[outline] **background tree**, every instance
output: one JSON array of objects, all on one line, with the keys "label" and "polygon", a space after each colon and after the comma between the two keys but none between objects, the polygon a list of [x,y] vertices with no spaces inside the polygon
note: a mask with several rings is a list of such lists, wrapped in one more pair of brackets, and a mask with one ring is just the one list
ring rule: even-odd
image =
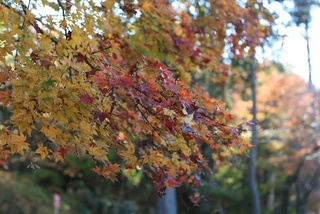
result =
[{"label": "background tree", "polygon": [[309,29],[309,25],[311,21],[311,10],[313,6],[318,5],[319,5],[319,1],[307,0],[294,0],[294,7],[292,11],[290,13],[292,17],[294,22],[297,26],[304,25],[305,35],[306,44],[307,50],[308,70],[309,76],[308,74],[309,84],[309,89],[311,93],[315,93],[314,84],[313,86],[312,77],[311,57],[310,52],[310,44]]},{"label": "background tree", "polygon": [[257,214],[261,213],[261,210],[260,199],[257,180],[256,175],[256,168],[257,163],[256,161],[258,148],[257,131],[257,101],[256,72],[256,61],[254,53],[251,58],[251,67],[250,71],[251,81],[252,103],[252,137],[251,141],[252,147],[250,150],[249,169],[249,182],[251,191],[252,205],[253,203],[252,213],[257,213]]},{"label": "background tree", "polygon": [[[318,170],[308,170],[317,164],[318,147],[316,142],[319,140],[318,128],[309,126],[316,123],[318,115],[313,115],[311,105],[313,99],[308,93],[307,84],[303,79],[295,75],[281,74],[275,71],[274,67],[270,70],[265,67],[263,72],[259,72],[259,77],[260,83],[258,87],[258,107],[260,110],[257,116],[259,123],[258,131],[260,142],[259,155],[257,160],[259,164],[257,169],[262,201],[262,206],[272,214],[276,208],[279,213],[297,212],[301,212],[300,208],[306,209],[308,202],[308,197],[312,191],[316,191],[317,183],[312,179],[317,176]],[[234,106],[235,111],[249,113],[251,103],[247,101],[242,102],[238,99],[240,95],[236,95],[237,101]],[[247,130],[252,129],[244,124],[240,129]],[[249,116],[243,113],[242,121]],[[308,190],[300,187],[310,186]],[[294,197],[298,201],[291,201]],[[304,202],[302,198],[307,200]]]},{"label": "background tree", "polygon": [[[315,93],[315,89],[312,80],[312,71],[311,60],[310,45],[310,41],[309,30],[311,19],[312,21],[311,12],[312,8],[316,6],[319,6],[319,1],[309,0],[294,0],[290,2],[292,2],[294,6],[291,8],[287,9],[290,14],[292,18],[292,22],[297,26],[299,27],[299,26],[303,25],[305,33],[304,38],[305,36],[307,53],[308,69],[308,77],[309,85],[308,85],[310,93]],[[288,1],[280,0],[279,2],[284,3]]]}]

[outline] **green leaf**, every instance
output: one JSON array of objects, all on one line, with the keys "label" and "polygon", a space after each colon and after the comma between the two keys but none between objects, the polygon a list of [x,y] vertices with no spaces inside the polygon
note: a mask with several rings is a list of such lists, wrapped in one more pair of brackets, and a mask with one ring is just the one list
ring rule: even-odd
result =
[{"label": "green leaf", "polygon": [[55,87],[55,83],[57,82],[50,77],[49,79],[41,83],[41,86],[47,91],[51,91],[51,87]]}]

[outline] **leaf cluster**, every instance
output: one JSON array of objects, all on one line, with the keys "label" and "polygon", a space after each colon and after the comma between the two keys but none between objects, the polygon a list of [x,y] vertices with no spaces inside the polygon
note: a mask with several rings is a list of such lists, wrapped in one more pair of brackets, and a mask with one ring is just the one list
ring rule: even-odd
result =
[{"label": "leaf cluster", "polygon": [[[238,147],[242,150],[247,147],[236,130],[227,125],[232,116],[226,112],[222,102],[208,96],[198,88],[190,88],[183,73],[192,70],[211,68],[217,71],[225,67],[221,61],[221,57],[227,36],[225,27],[230,23],[235,30],[235,34],[230,37],[234,53],[244,54],[245,47],[253,48],[261,43],[260,38],[267,36],[267,27],[259,25],[259,17],[262,13],[252,10],[250,5],[243,8],[235,3],[215,3],[210,6],[210,11],[215,13],[212,20],[207,12],[201,17],[193,17],[185,12],[178,12],[166,1],[139,1],[135,3],[123,1],[104,1],[98,4],[94,1],[54,2],[43,0],[38,4],[32,1],[26,4],[22,1],[15,1],[11,4],[0,3],[0,21],[4,26],[0,38],[3,47],[0,52],[1,70],[1,83],[10,82],[14,88],[0,92],[0,99],[4,107],[12,109],[12,115],[0,132],[1,149],[0,156],[4,160],[11,154],[28,152],[32,157],[48,158],[56,162],[63,161],[68,154],[89,155],[96,164],[94,171],[106,178],[116,181],[116,174],[123,170],[142,170],[152,178],[160,194],[168,187],[175,187],[186,181],[185,177],[195,171],[210,170],[201,153],[201,145],[208,144],[215,153],[222,147]],[[60,18],[35,12],[40,6],[49,8],[59,14]],[[9,55],[13,57],[15,63],[9,64],[5,58]],[[169,65],[181,70],[179,76]],[[256,37],[256,29],[263,34]],[[207,31],[209,25],[213,30]],[[243,38],[247,42],[240,42]]]}]

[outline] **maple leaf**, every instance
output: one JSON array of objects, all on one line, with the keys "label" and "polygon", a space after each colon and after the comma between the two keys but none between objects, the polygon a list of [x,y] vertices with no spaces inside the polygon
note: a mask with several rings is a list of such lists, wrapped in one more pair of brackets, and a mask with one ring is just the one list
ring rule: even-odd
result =
[{"label": "maple leaf", "polygon": [[7,89],[4,91],[0,91],[0,102],[3,102],[3,108],[7,106],[8,105],[10,101],[10,97],[12,93],[11,90]]},{"label": "maple leaf", "polygon": [[43,145],[44,144],[38,144],[38,147],[36,151],[34,152],[37,154],[39,154],[42,160],[48,157],[50,152],[52,152],[48,147]]},{"label": "maple leaf", "polygon": [[[100,88],[102,88],[107,84],[105,80],[105,75],[101,74],[103,73],[100,73],[96,74],[93,80],[96,84],[98,84]],[[96,73],[96,70],[92,70],[94,71],[90,71]]]},{"label": "maple leaf", "polygon": [[46,135],[47,137],[51,137],[55,138],[57,135],[55,129],[52,127],[47,126],[43,126],[40,131]]},{"label": "maple leaf", "polygon": [[176,180],[176,179],[172,177],[167,179],[166,178],[165,184],[167,188],[174,188],[182,185],[181,184],[181,183]]},{"label": "maple leaf", "polygon": [[41,83],[41,85],[46,91],[50,91],[51,89],[49,88],[55,87],[55,85],[56,81],[51,78],[49,78],[49,79]]},{"label": "maple leaf", "polygon": [[107,113],[99,111],[96,111],[94,115],[94,118],[99,120],[101,124],[107,117]]},{"label": "maple leaf", "polygon": [[15,135],[15,134],[10,136],[10,141],[8,143],[9,147],[10,146],[12,154],[13,153],[21,153],[19,154],[23,155],[25,151],[30,150],[29,145],[26,141],[26,136],[24,136],[21,132],[20,135]]},{"label": "maple leaf", "polygon": [[30,54],[30,56],[33,62],[37,62],[40,58],[39,55],[33,52]]},{"label": "maple leaf", "polygon": [[179,90],[177,86],[174,77],[173,79],[173,74],[170,70],[166,69],[163,69],[161,66],[160,69],[162,72],[162,74],[161,74],[163,78],[164,85],[166,89],[166,90],[171,91],[177,94],[179,93]]},{"label": "maple leaf", "polygon": [[83,54],[79,53],[78,54],[76,57],[76,61],[79,62],[83,62],[86,58]]},{"label": "maple leaf", "polygon": [[95,167],[91,169],[98,174],[103,176],[104,177],[111,180],[113,182],[117,181],[116,176],[117,173],[121,170],[118,164],[114,163],[116,164],[107,163],[109,164],[105,164],[103,167],[95,166]]},{"label": "maple leaf", "polygon": [[176,114],[175,111],[172,110],[167,108],[164,108],[163,110],[165,115],[169,116],[170,118],[174,118]]},{"label": "maple leaf", "polygon": [[145,2],[144,2],[141,7],[143,13],[144,12],[150,12],[151,11],[153,7],[151,3]]},{"label": "maple leaf", "polygon": [[112,163],[106,165],[106,167],[107,171],[111,173],[118,173],[120,170],[119,164],[115,163],[116,164],[110,164]]},{"label": "maple leaf", "polygon": [[40,61],[41,65],[47,69],[52,65],[53,57],[49,56],[50,55],[45,55],[45,57],[40,59]]},{"label": "maple leaf", "polygon": [[163,123],[165,127],[169,129],[169,130],[173,132],[175,130],[173,129],[174,125],[173,123],[168,117],[168,116],[164,117],[163,118]]},{"label": "maple leaf", "polygon": [[64,147],[60,147],[58,151],[57,151],[60,155],[64,156],[68,154],[69,150],[69,149]]},{"label": "maple leaf", "polygon": [[91,146],[87,148],[88,153],[93,157],[98,158],[96,159],[102,158],[107,156],[106,151],[96,146]]},{"label": "maple leaf", "polygon": [[93,103],[95,99],[92,97],[91,98],[88,94],[84,94],[80,96],[81,103],[89,105]]},{"label": "maple leaf", "polygon": [[95,167],[91,169],[93,171],[100,175],[101,175],[101,168],[99,166],[95,166]]},{"label": "maple leaf", "polygon": [[64,156],[59,153],[60,152],[55,152],[53,156],[54,156],[54,160],[56,163],[59,162],[63,162],[64,160]]},{"label": "maple leaf", "polygon": [[118,77],[117,76],[111,77],[109,79],[109,84],[110,86],[123,87],[128,88],[133,86],[134,84],[132,77],[125,75]]},{"label": "maple leaf", "polygon": [[194,113],[193,113],[191,114],[190,114],[186,116],[183,118],[182,117],[182,122],[186,124],[186,125],[190,127],[194,125],[195,124],[194,121]]},{"label": "maple leaf", "polygon": [[7,166],[7,161],[5,160],[1,160],[0,158],[0,165],[5,169],[9,169],[8,164]]},{"label": "maple leaf", "polygon": [[230,114],[228,114],[224,117],[226,117],[227,122],[231,122],[229,121],[232,120],[232,115]]}]

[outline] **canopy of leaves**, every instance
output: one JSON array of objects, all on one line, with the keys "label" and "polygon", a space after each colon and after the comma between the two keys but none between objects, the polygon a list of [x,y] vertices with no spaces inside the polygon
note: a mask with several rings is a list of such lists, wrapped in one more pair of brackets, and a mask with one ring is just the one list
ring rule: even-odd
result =
[{"label": "canopy of leaves", "polygon": [[[250,52],[270,34],[269,25],[260,25],[260,19],[267,23],[271,18],[261,4],[255,1],[240,5],[233,1],[206,1],[202,4],[191,5],[193,1],[183,1],[184,9],[178,10],[166,1],[119,1],[111,0],[99,2],[93,1],[21,1],[17,0],[1,4],[0,22],[3,27],[0,34],[1,48],[0,55],[1,67],[0,80],[3,86],[10,81],[13,87],[0,92],[0,100],[4,107],[11,110],[12,115],[0,132],[0,157],[4,160],[11,154],[27,152],[32,155],[51,159],[57,162],[64,160],[65,156],[71,153],[88,154],[96,164],[94,171],[103,176],[114,181],[121,170],[141,169],[151,177],[160,194],[167,187],[179,186],[183,180],[179,178],[195,171],[210,170],[201,153],[201,144],[208,144],[215,152],[224,147],[236,147],[242,150],[247,147],[235,129],[227,125],[231,117],[225,110],[224,103],[208,96],[199,89],[189,85],[190,79],[189,71],[209,70],[217,73],[217,77],[223,82],[228,70],[221,56],[227,47],[233,55],[241,58]],[[197,14],[190,13],[191,8],[197,8]]]}]

